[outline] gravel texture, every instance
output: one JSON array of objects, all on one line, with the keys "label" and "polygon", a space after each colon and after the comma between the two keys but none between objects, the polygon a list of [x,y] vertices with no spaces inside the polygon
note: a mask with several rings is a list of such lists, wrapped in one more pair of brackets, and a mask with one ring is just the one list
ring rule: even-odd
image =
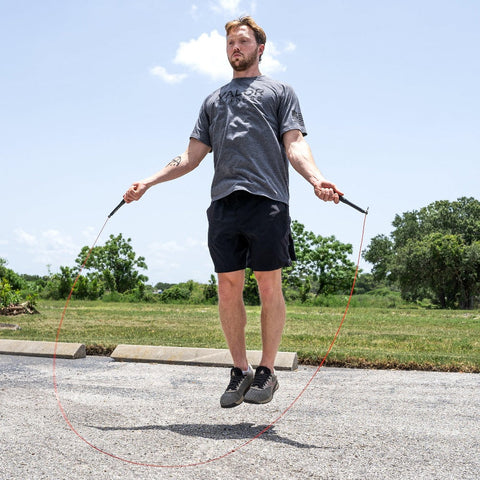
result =
[{"label": "gravel texture", "polygon": [[227,479],[478,479],[480,470],[480,376],[475,374],[391,371],[322,368],[300,399],[270,428],[254,439],[288,408],[315,372],[315,367],[300,367],[296,372],[277,372],[280,387],[271,403],[261,406],[244,404],[233,409],[220,409],[219,398],[229,380],[229,369],[222,368],[116,362],[107,357],[89,357],[77,360],[57,360],[55,369],[60,403],[71,426],[65,420],[53,389],[53,359],[0,355],[0,479],[168,479],[197,480],[222,478]]}]

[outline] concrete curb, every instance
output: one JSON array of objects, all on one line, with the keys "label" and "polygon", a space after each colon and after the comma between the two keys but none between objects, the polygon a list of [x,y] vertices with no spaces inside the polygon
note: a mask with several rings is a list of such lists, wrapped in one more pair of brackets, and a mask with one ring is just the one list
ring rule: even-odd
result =
[{"label": "concrete curb", "polygon": [[[138,345],[131,345],[119,344],[111,354],[111,358],[117,361],[123,361],[153,363],[223,367],[231,367],[233,362],[228,349],[218,349]],[[56,358],[75,359],[87,357],[85,344],[18,340],[0,339],[0,354],[45,357],[54,357],[56,344]],[[275,363],[275,368],[279,370],[297,370],[298,366],[297,352],[278,352]],[[247,354],[250,364],[256,369],[261,359],[261,351],[248,350]]]},{"label": "concrete curb", "polygon": [[[228,367],[232,366],[233,361],[228,349],[215,349],[183,347],[154,346],[136,345],[118,345],[110,356],[117,361],[121,361],[144,362],[206,366]],[[279,370],[296,370],[298,366],[297,352],[278,352],[275,363],[275,368]],[[261,351],[248,350],[247,356],[251,365],[255,368],[259,363],[261,359]]]},{"label": "concrete curb", "polygon": [[[73,359],[84,358],[86,357],[86,348],[84,344],[75,343],[43,342],[20,340],[0,339],[0,354],[46,357],[53,357],[55,353],[57,358]],[[55,350],[55,344],[56,346],[56,353]]]}]

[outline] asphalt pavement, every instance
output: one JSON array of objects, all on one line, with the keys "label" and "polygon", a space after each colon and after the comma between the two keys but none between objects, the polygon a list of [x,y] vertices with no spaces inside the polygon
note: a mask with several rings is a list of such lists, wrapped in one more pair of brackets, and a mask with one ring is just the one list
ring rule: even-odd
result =
[{"label": "asphalt pavement", "polygon": [[280,387],[271,403],[262,406],[243,404],[233,409],[220,409],[219,398],[228,383],[228,368],[118,362],[108,357],[89,357],[73,360],[56,359],[57,396],[54,390],[52,358],[0,355],[0,479],[56,479],[256,479],[478,479],[480,475],[480,376],[476,374],[322,368],[299,399],[291,406],[316,371],[315,367],[301,367],[296,371],[278,371]]}]

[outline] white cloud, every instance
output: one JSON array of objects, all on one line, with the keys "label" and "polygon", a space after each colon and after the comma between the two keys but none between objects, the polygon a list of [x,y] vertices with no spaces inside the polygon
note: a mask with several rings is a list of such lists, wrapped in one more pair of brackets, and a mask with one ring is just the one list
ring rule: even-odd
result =
[{"label": "white cloud", "polygon": [[181,42],[177,50],[174,63],[185,66],[196,72],[209,77],[214,80],[226,80],[232,77],[231,69],[226,56],[225,43],[225,37],[219,34],[216,29],[209,33],[202,33],[198,38],[189,40],[188,42]]},{"label": "white cloud", "polygon": [[168,278],[175,282],[180,281],[185,281],[190,278],[196,277],[201,278],[197,271],[192,270],[192,266],[198,267],[199,263],[203,264],[205,263],[213,269],[211,265],[207,244],[205,240],[196,239],[191,237],[188,237],[178,241],[158,242],[151,242],[146,249],[146,255],[149,277],[152,283],[164,280]]},{"label": "white cloud", "polygon": [[211,3],[210,6],[211,10],[219,14],[224,14],[233,15],[237,14],[239,5],[241,0],[217,0]]},{"label": "white cloud", "polygon": [[196,19],[198,15],[197,14],[199,9],[197,5],[193,3],[190,9],[190,14],[192,17]]},{"label": "white cloud", "polygon": [[190,237],[183,239],[180,243],[179,241],[157,242],[151,242],[148,246],[149,255],[153,254],[160,258],[170,257],[174,254],[185,252],[189,252],[193,249],[207,249],[207,245],[206,241],[203,241]]},{"label": "white cloud", "polygon": [[211,10],[217,14],[225,15],[233,17],[238,16],[241,14],[253,14],[256,9],[256,1],[229,0],[215,0],[210,3]]},{"label": "white cloud", "polygon": [[[181,42],[177,51],[174,62],[184,66],[199,74],[208,76],[215,81],[226,81],[232,78],[232,70],[228,62],[226,54],[225,36],[219,34],[216,29],[209,33],[202,33],[198,38],[189,40],[188,42]],[[282,50],[277,49],[273,42],[267,42],[260,66],[260,70],[265,74],[270,75],[286,70],[286,68],[277,57],[284,54],[293,51],[296,46],[292,43],[288,43],[286,47]]]},{"label": "white cloud", "polygon": [[77,248],[72,239],[70,235],[66,235],[57,230],[52,229],[42,232],[40,244],[47,250],[65,253],[77,253]]},{"label": "white cloud", "polygon": [[[226,55],[226,45],[225,36],[221,34],[215,29],[209,33],[203,33],[198,37],[180,43],[173,61],[176,64],[187,68],[191,71],[208,77],[214,81],[229,81],[232,77],[232,71]],[[291,42],[287,42],[284,48],[279,50],[273,42],[268,41],[262,59],[260,66],[261,72],[267,75],[274,75],[275,73],[285,71],[286,67],[278,58],[292,52],[296,48],[295,44]],[[151,74],[157,76],[167,83],[172,84],[182,82],[188,75],[184,73],[180,74],[170,74],[163,66],[155,66],[150,70]]]},{"label": "white cloud", "polygon": [[37,235],[26,232],[22,229],[18,228],[14,232],[18,246],[32,257],[33,261],[44,265],[51,264],[57,266],[63,264],[70,264],[80,250],[79,246],[73,242],[71,236],[54,229],[47,230]]},{"label": "white cloud", "polygon": [[154,254],[160,257],[164,257],[162,256],[168,257],[175,253],[181,252],[185,250],[185,246],[179,244],[179,243],[172,241],[166,242],[153,242],[149,244],[148,248],[149,252]]},{"label": "white cloud", "polygon": [[188,76],[185,74],[172,74],[168,73],[164,67],[160,66],[157,66],[150,69],[151,75],[157,76],[167,83],[170,84],[176,84],[181,82]]},{"label": "white cloud", "polygon": [[36,238],[35,236],[28,233],[21,229],[15,229],[14,233],[15,233],[16,236],[19,243],[24,244],[28,246],[34,246],[37,242]]},{"label": "white cloud", "polygon": [[260,65],[260,69],[264,74],[271,75],[286,70],[286,68],[276,57],[282,54],[283,52],[278,50],[273,42],[269,42],[267,41]]},{"label": "white cloud", "polygon": [[89,245],[95,240],[97,232],[96,232],[95,228],[91,226],[88,226],[81,232],[83,237],[85,238]]},{"label": "white cloud", "polygon": [[296,50],[296,45],[292,42],[288,42],[284,50],[286,52],[290,53]]}]

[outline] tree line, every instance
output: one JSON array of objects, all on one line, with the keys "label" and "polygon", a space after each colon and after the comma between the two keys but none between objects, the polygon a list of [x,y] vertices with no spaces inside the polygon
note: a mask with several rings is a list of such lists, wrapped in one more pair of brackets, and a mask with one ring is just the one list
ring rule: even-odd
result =
[{"label": "tree line", "polygon": [[369,246],[363,253],[364,258],[373,265],[372,274],[375,282],[383,282],[392,287],[399,289],[403,298],[409,301],[430,300],[432,304],[444,308],[471,309],[478,305],[480,290],[480,202],[473,198],[462,197],[453,202],[445,201],[436,201],[423,208],[395,216],[392,224],[394,228],[390,236],[378,235],[372,239]]},{"label": "tree line", "polygon": [[[356,292],[373,292],[383,288],[398,292],[404,300],[412,302],[428,302],[441,308],[455,308],[470,309],[477,306],[480,293],[480,202],[472,198],[463,197],[454,202],[437,201],[419,210],[396,215],[392,224],[394,229],[389,236],[377,234],[362,253],[365,260],[373,265],[371,273],[359,273]],[[148,285],[148,277],[140,272],[148,269],[145,258],[134,253],[130,238],[124,238],[121,233],[109,237],[104,246],[94,247],[87,261],[88,245],[81,249],[73,266],[61,266],[58,272],[43,277],[18,274],[7,268],[7,261],[0,258],[0,307],[24,298],[37,298],[66,299],[77,279],[72,298],[113,300],[212,303],[217,301],[216,277],[211,275],[209,282],[203,285],[191,280],[178,284],[158,283],[154,286]],[[334,236],[324,237],[309,231],[299,221],[292,221],[292,231],[297,259],[292,266],[283,270],[283,282],[285,295],[288,301],[311,302],[320,296],[346,294],[350,291],[355,272],[355,265],[349,258],[353,251],[352,245],[340,242]],[[247,268],[244,295],[247,304],[259,304],[258,292],[253,272]]]},{"label": "tree line", "polygon": [[[121,234],[109,236],[104,246],[96,246],[90,251],[89,246],[84,246],[76,258],[74,266],[60,266],[59,272],[42,277],[37,276],[19,275],[6,267],[6,260],[0,259],[0,301],[4,304],[11,303],[23,293],[32,299],[36,296],[42,298],[59,300],[67,298],[75,284],[71,298],[84,299],[124,300],[131,301],[152,300],[170,302],[184,302],[188,301],[213,303],[217,302],[217,289],[216,278],[213,274],[205,286],[191,280],[178,284],[157,283],[154,287],[147,284],[148,277],[140,272],[148,269],[145,258],[136,254],[133,249],[130,238],[125,238]],[[352,251],[352,246],[343,244],[333,237],[325,238],[306,231],[304,226],[295,220],[292,226],[293,236],[297,244],[298,261],[292,267],[285,269],[283,282],[290,298],[305,301],[312,291],[316,295],[324,293],[336,293],[348,288],[354,274],[355,266],[347,257]],[[244,296],[247,304],[259,304],[259,294],[252,269],[247,269]]]}]

